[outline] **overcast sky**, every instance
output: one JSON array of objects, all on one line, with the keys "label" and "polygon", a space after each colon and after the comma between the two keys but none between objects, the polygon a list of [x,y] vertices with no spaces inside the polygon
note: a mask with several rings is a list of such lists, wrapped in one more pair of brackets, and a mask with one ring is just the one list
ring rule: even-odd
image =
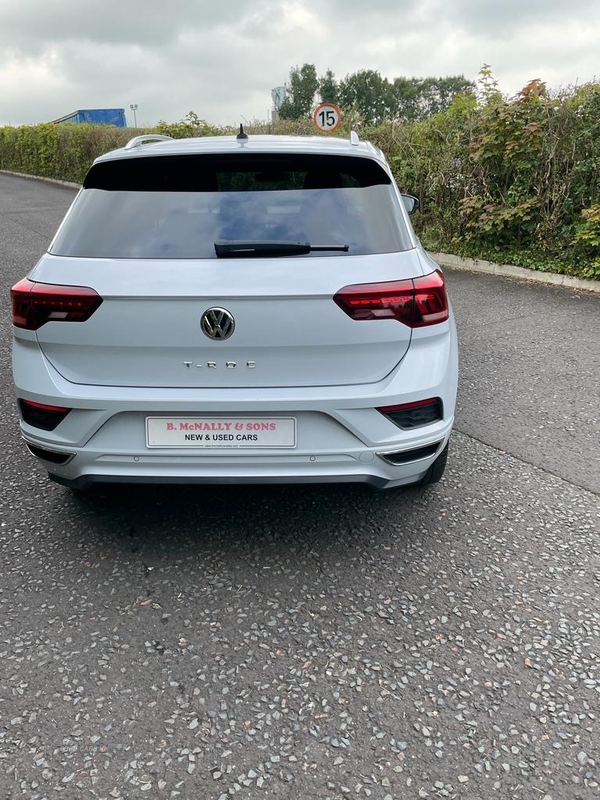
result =
[{"label": "overcast sky", "polygon": [[137,124],[154,125],[158,120],[179,121],[191,110],[214,124],[235,124],[242,120],[266,119],[271,103],[270,89],[286,82],[291,66],[314,63],[320,76],[330,67],[338,79],[361,69],[378,69],[385,77],[463,74],[473,80],[484,63],[490,64],[503,92],[513,93],[536,77],[555,87],[590,81],[600,73],[600,2],[596,0],[269,0],[7,0],[0,0],[0,125],[19,125],[51,120],[79,108],[124,107],[133,125],[129,104],[138,103]]}]

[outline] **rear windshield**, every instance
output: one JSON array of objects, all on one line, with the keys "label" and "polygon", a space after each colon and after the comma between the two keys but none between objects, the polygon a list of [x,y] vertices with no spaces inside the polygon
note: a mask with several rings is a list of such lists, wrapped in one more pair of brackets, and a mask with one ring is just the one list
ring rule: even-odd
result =
[{"label": "rear windshield", "polygon": [[100,163],[91,168],[79,195],[51,247],[52,254],[81,257],[143,259],[215,258],[215,241],[282,242],[307,242],[313,245],[347,245],[347,251],[318,252],[312,255],[343,257],[362,254],[398,252],[412,247],[390,178],[376,162],[366,158],[298,155],[259,155],[243,152],[227,155],[146,156]]}]

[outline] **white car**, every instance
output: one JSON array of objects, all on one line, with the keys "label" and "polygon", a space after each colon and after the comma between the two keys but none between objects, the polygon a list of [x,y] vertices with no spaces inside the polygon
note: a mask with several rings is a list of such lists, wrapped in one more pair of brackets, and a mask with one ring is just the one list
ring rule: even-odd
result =
[{"label": "white car", "polygon": [[362,482],[382,488],[434,483],[443,475],[454,416],[457,381],[457,339],[442,272],[421,247],[407,214],[416,199],[400,194],[382,152],[352,134],[349,140],[320,137],[248,136],[241,131],[237,136],[178,140],[144,135],[95,161],[45,256],[11,291],[14,329],[13,366],[23,439],[53,480],[77,490],[97,482],[225,483]]}]

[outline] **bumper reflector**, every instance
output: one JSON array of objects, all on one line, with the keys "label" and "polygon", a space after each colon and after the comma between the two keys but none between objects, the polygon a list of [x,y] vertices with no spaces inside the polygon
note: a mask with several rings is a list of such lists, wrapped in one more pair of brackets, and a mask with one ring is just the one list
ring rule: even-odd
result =
[{"label": "bumper reflector", "polygon": [[392,465],[401,465],[428,458],[436,454],[442,442],[440,442],[409,450],[378,454],[383,460]]}]

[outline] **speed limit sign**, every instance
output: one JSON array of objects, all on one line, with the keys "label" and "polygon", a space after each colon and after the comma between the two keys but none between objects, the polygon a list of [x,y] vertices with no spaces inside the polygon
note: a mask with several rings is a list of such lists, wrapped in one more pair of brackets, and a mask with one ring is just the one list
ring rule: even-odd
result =
[{"label": "speed limit sign", "polygon": [[335,131],[341,125],[341,113],[339,107],[332,103],[321,103],[315,110],[313,116],[313,120],[316,127],[320,130],[327,133]]}]

